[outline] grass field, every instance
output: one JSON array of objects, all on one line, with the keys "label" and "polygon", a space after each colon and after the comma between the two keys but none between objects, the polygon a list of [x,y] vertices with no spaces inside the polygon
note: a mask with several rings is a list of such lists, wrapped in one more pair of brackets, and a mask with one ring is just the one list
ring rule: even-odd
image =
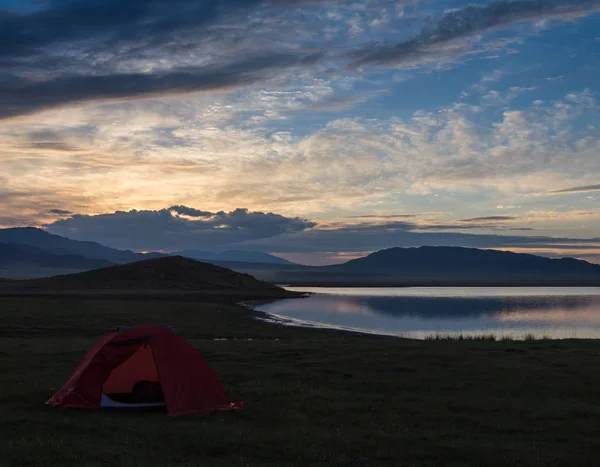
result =
[{"label": "grass field", "polygon": [[[317,466],[591,466],[600,464],[600,341],[575,341],[498,342],[488,341],[416,341],[282,327],[253,320],[249,311],[236,305],[182,301],[0,297],[0,465],[21,466]],[[57,409],[42,404],[63,382],[88,347],[104,334],[125,323],[169,324],[192,342],[211,364],[232,400],[245,400],[246,408],[232,413],[171,418],[160,412],[132,413]]]}]

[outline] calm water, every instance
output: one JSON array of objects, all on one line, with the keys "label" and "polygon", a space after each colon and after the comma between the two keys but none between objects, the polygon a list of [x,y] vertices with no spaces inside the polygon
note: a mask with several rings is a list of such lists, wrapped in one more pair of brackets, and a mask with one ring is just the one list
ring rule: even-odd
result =
[{"label": "calm water", "polygon": [[258,308],[290,324],[337,328],[421,338],[438,334],[449,335],[462,334],[467,335],[494,334],[498,337],[524,338],[527,334],[558,339],[571,338],[600,338],[600,288],[585,287],[579,288],[542,288],[493,287],[488,288],[448,287],[368,288],[316,288],[287,288],[290,290],[315,293],[307,298],[299,299],[281,300]]}]

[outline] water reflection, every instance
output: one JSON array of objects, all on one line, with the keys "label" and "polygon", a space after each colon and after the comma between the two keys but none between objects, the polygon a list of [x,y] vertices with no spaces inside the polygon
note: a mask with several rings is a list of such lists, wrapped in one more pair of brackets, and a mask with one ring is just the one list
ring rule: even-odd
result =
[{"label": "water reflection", "polygon": [[600,338],[600,288],[405,288],[401,289],[385,288],[370,288],[366,289],[293,289],[318,293],[299,300],[281,300],[258,308],[271,314],[288,319],[295,324],[309,324],[420,338],[436,334],[494,334],[498,337],[522,338],[528,334],[554,338]]}]

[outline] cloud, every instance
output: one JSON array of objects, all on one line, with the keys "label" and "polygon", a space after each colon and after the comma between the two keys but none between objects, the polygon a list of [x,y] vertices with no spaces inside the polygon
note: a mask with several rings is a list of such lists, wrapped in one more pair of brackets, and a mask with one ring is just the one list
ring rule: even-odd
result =
[{"label": "cloud", "polygon": [[175,206],[168,209],[120,211],[108,214],[86,215],[75,214],[68,218],[55,221],[45,227],[49,232],[75,239],[98,241],[110,247],[142,250],[217,249],[248,240],[272,237],[288,233],[298,232],[315,227],[315,223],[297,217],[291,218],[272,213],[255,212],[240,208],[230,212],[209,213],[184,206]]},{"label": "cloud", "polygon": [[[247,111],[254,114],[256,100],[277,101],[281,97],[272,91],[263,93],[249,93],[242,101],[220,101],[205,95],[196,99],[172,98],[168,100],[112,104],[99,107],[55,110],[51,119],[41,115],[26,122],[6,122],[0,126],[0,150],[2,165],[0,185],[4,193],[21,193],[4,206],[7,211],[30,217],[32,223],[41,222],[36,213],[58,206],[76,213],[127,211],[133,207],[144,210],[159,210],[164,206],[192,205],[200,199],[205,212],[215,212],[245,206],[256,211],[273,211],[323,219],[359,213],[381,217],[396,210],[454,212],[457,219],[467,219],[474,204],[483,217],[501,205],[520,217],[526,203],[542,203],[540,194],[566,186],[595,186],[600,168],[595,128],[583,126],[572,132],[573,123],[589,110],[586,105],[560,99],[513,110],[501,107],[482,118],[480,106],[457,103],[428,112],[417,111],[405,118],[339,118],[320,125],[304,134],[284,130],[273,131],[273,126],[255,125],[239,116]],[[48,141],[79,147],[79,152],[23,151],[29,143]],[[587,98],[577,101],[586,102],[593,92],[581,91]],[[25,195],[35,187],[37,195]],[[267,108],[280,111],[279,104]]]},{"label": "cloud", "polygon": [[171,206],[168,210],[176,213],[180,215],[183,215],[191,217],[213,217],[214,214],[208,211],[203,211],[193,208],[188,207],[186,206],[179,205],[175,206]]},{"label": "cloud", "polygon": [[69,215],[74,214],[70,211],[61,209],[52,209],[48,211],[48,212],[52,214],[63,215]]},{"label": "cloud", "polygon": [[480,217],[460,220],[459,222],[472,223],[479,223],[498,222],[516,220],[520,218],[512,216],[487,216],[485,217]]},{"label": "cloud", "polygon": [[583,186],[575,187],[559,190],[548,192],[551,194],[559,194],[578,193],[591,192],[596,191],[600,191],[600,185],[586,185],[588,186]]},{"label": "cloud", "polygon": [[393,219],[414,218],[418,216],[415,214],[391,214],[389,215],[367,215],[349,216],[346,218],[351,219]]},{"label": "cloud", "polygon": [[417,226],[403,223],[378,223],[329,229],[315,228],[301,232],[281,235],[266,241],[261,239],[246,241],[239,245],[241,247],[262,249],[266,251],[285,253],[353,252],[362,252],[394,247],[441,246],[456,246],[482,248],[523,248],[532,250],[552,243],[557,251],[570,245],[587,245],[589,250],[600,251],[600,238],[588,238],[584,239],[564,237],[504,235],[449,232],[421,232]]},{"label": "cloud", "polygon": [[24,81],[0,88],[0,119],[36,112],[45,109],[79,102],[99,100],[109,100],[142,97],[157,97],[167,94],[171,95],[211,91],[227,91],[265,80],[265,72],[271,69],[281,70],[295,66],[313,64],[320,58],[320,54],[314,53],[307,55],[279,55],[253,56],[249,59],[232,63],[195,68],[176,70],[169,72],[152,74],[146,73],[135,73],[104,75],[68,75],[42,81],[34,80]]},{"label": "cloud", "polygon": [[304,106],[302,110],[313,111],[328,111],[332,112],[337,111],[344,110],[365,102],[373,98],[383,94],[387,91],[377,91],[375,92],[364,92],[360,94],[353,93],[355,94],[350,95],[342,93],[326,96],[321,100]]},{"label": "cloud", "polygon": [[[505,27],[517,22],[546,18],[564,20],[589,14],[600,7],[600,0],[498,0],[484,6],[471,5],[446,12],[426,25],[410,39],[392,44],[367,44],[363,32],[354,38],[347,31],[348,24],[362,23],[358,30],[384,27],[394,8],[413,2],[400,0],[390,7],[389,2],[372,0],[361,16],[356,13],[357,6],[348,1],[306,0],[209,0],[200,2],[189,0],[132,0],[125,5],[116,0],[76,3],[57,0],[39,3],[32,10],[20,11],[0,10],[0,41],[2,47],[0,67],[7,71],[0,75],[0,120],[67,105],[112,100],[143,99],[203,92],[228,92],[260,85],[274,88],[300,79],[311,80],[319,76],[344,76],[359,66],[421,66],[434,60],[442,61],[473,53],[472,47],[465,45],[458,47],[450,43],[459,39]],[[379,95],[379,91],[359,94],[339,92],[303,107],[326,111],[339,111]],[[505,44],[490,44],[482,49],[505,48]],[[331,37],[318,31],[325,29],[335,31]]]},{"label": "cloud", "polygon": [[359,66],[370,65],[396,65],[407,62],[413,62],[430,57],[438,57],[448,52],[455,54],[453,50],[443,51],[443,45],[462,38],[524,21],[530,21],[543,18],[565,19],[573,15],[583,15],[596,10],[600,7],[600,0],[498,0],[486,5],[469,5],[465,7],[449,10],[414,37],[408,40],[393,44],[374,45],[351,53],[356,60],[355,65]]},{"label": "cloud", "polygon": [[128,2],[91,0],[82,3],[53,0],[39,3],[33,9],[17,12],[0,8],[0,68],[7,71],[0,75],[0,119],[35,112],[48,108],[89,101],[136,98],[206,91],[227,91],[267,79],[293,66],[311,67],[323,54],[315,50],[305,51],[283,46],[268,45],[269,26],[278,23],[271,18],[290,8],[331,3],[324,0],[208,0],[200,2],[188,0],[133,0]]},{"label": "cloud", "polygon": [[83,3],[67,2],[60,0],[51,0],[41,3],[41,7],[28,11],[15,12],[8,10],[0,11],[0,39],[3,56],[20,57],[37,54],[54,45],[89,39],[91,37],[104,38],[105,44],[121,44],[134,42],[141,37],[152,37],[164,40],[170,35],[181,32],[189,28],[197,28],[214,22],[220,17],[235,13],[244,14],[263,3],[275,7],[295,6],[304,3],[319,3],[325,0],[299,1],[295,0],[205,0],[199,2],[192,0],[130,0],[125,3],[117,0],[89,0]]}]

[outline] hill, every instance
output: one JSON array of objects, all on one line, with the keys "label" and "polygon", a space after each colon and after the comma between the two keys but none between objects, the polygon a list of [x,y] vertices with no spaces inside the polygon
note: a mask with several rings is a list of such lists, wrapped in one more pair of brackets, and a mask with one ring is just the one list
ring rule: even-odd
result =
[{"label": "hill", "polygon": [[429,274],[448,273],[459,274],[486,273],[491,274],[506,273],[551,274],[600,274],[600,266],[571,258],[554,259],[528,254],[516,253],[504,251],[457,247],[426,247],[415,248],[393,248],[377,251],[365,257],[352,260],[337,267],[346,270],[391,270],[402,273],[421,274]]},{"label": "hill", "polygon": [[33,289],[59,291],[64,290],[181,290],[190,291],[213,290],[243,290],[255,292],[281,290],[276,286],[260,281],[249,275],[240,273],[221,267],[178,256],[173,256],[146,260],[73,274],[46,278],[18,281],[11,281],[2,285],[11,289]]},{"label": "hill", "polygon": [[508,252],[504,251],[457,247],[419,247],[417,248],[393,248],[377,251],[365,257],[352,260],[347,263],[319,268],[321,272],[332,277],[343,276],[353,281],[377,281],[409,285],[575,285],[600,285],[600,266],[572,258],[552,259],[534,255]]}]

